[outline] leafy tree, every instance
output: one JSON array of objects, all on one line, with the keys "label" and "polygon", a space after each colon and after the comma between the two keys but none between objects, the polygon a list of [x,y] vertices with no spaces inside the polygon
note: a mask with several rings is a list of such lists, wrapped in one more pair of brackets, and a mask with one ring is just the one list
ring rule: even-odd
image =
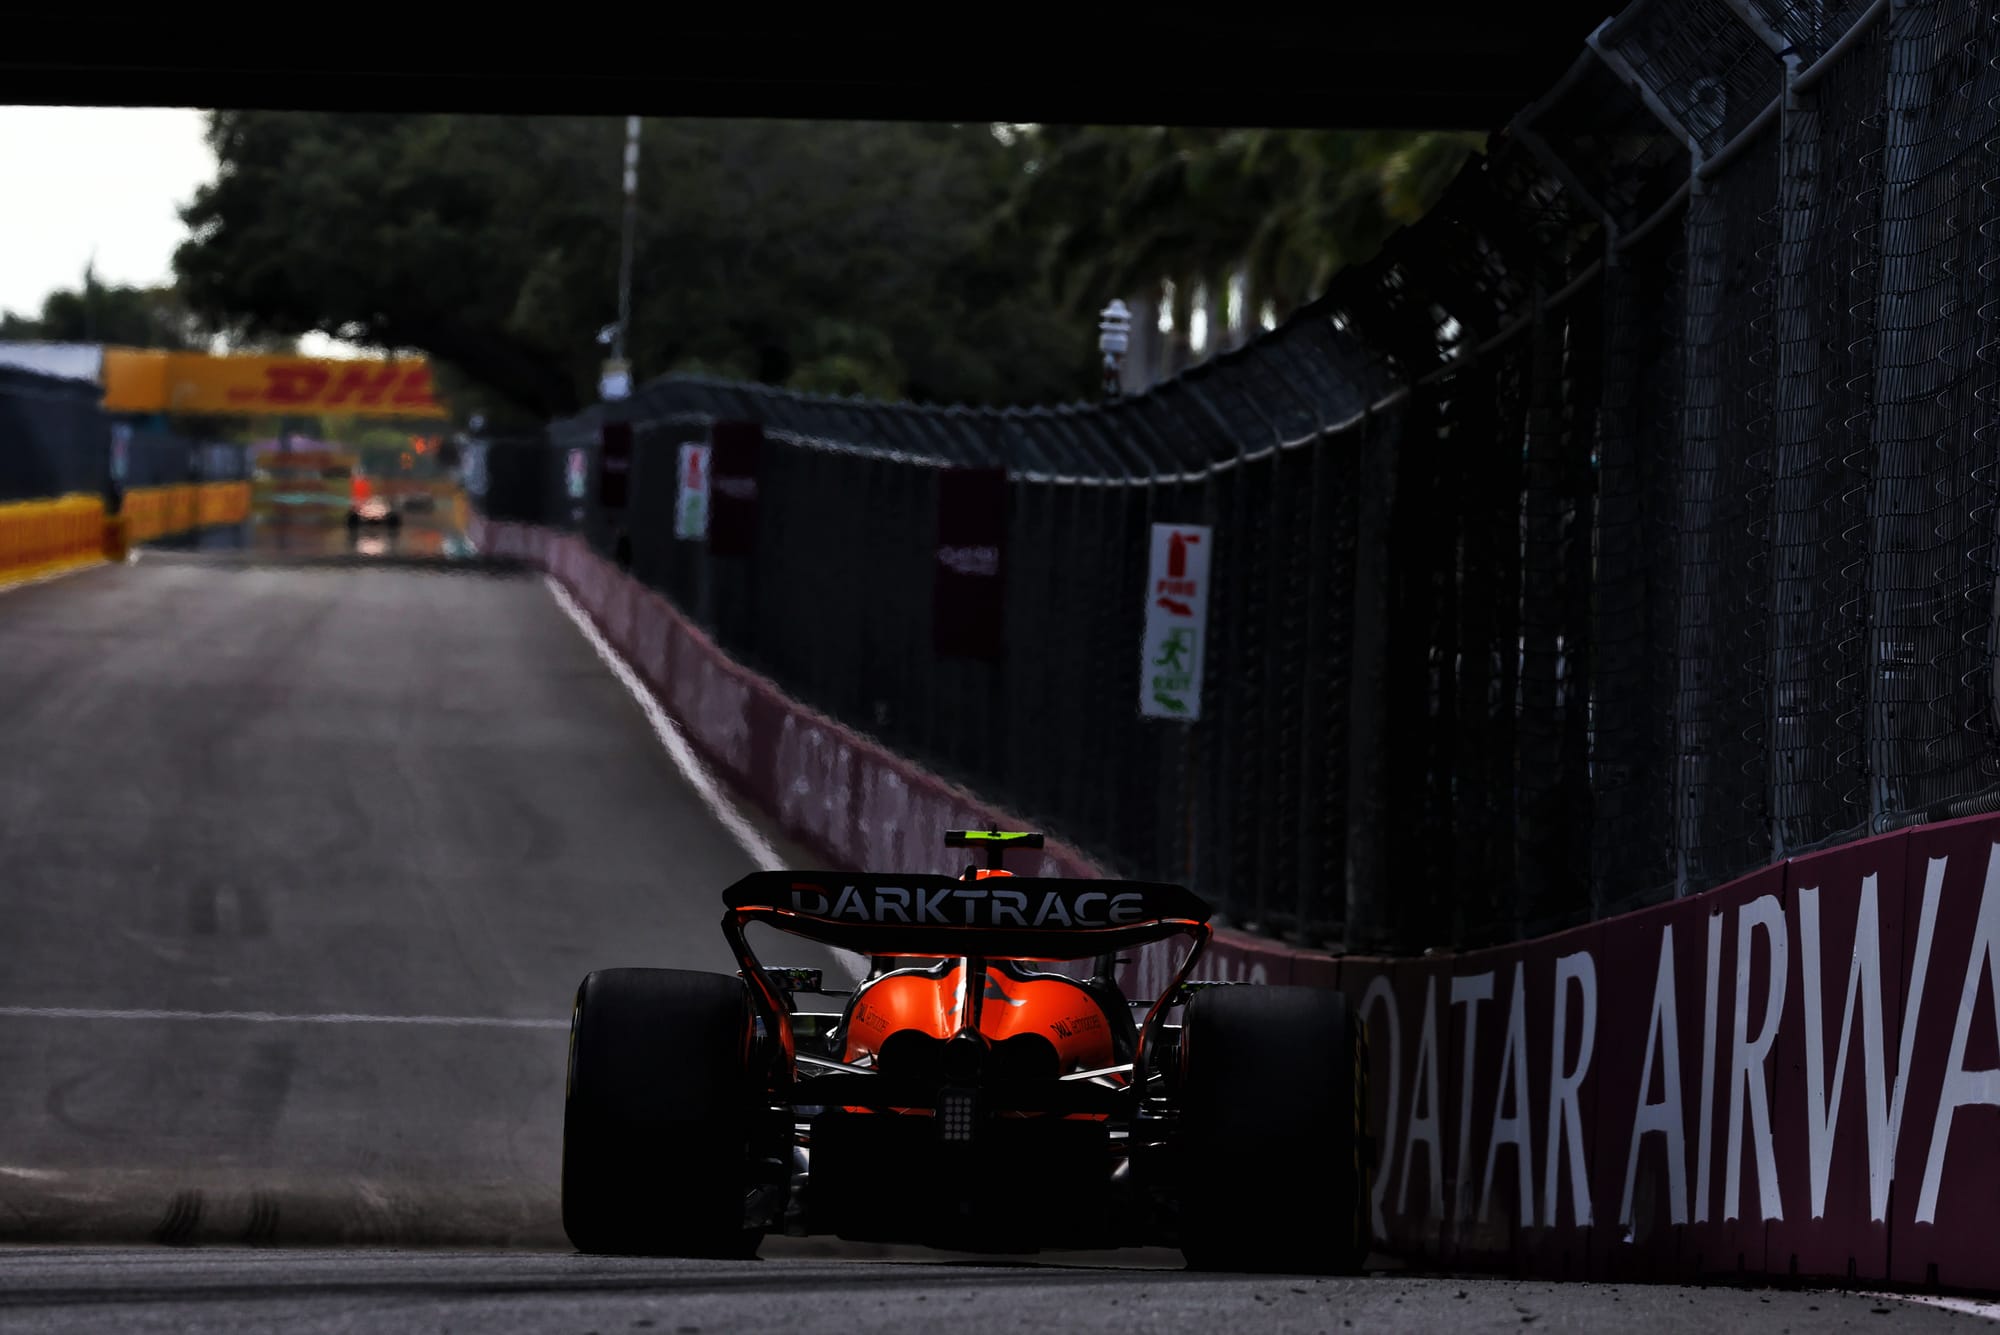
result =
[{"label": "leafy tree", "polygon": [[[1092,328],[1059,312],[1043,287],[1035,248],[983,248],[987,217],[1008,199],[1026,154],[980,126],[659,119],[643,125],[628,354],[641,381],[672,370],[695,370],[824,392],[983,402],[1059,398],[1086,391],[1093,371]],[[183,213],[193,232],[175,259],[183,287],[203,316],[277,334],[317,331],[370,346],[421,349],[437,363],[440,388],[461,403],[476,399],[492,422],[564,414],[595,398],[602,328],[616,320],[624,127],[621,119],[237,112],[214,113],[209,134],[221,171]]]},{"label": "leafy tree", "polygon": [[1229,129],[1034,126],[1015,129],[1032,156],[996,225],[996,234],[1012,239],[1043,238],[1042,263],[1068,311],[1081,314],[1111,296],[1170,287],[1176,328],[1186,329],[1197,289],[1221,293],[1235,274],[1243,275],[1252,312],[1270,308],[1279,319],[1318,296],[1338,269],[1370,258],[1397,228],[1423,216],[1481,140],[1468,134]]},{"label": "leafy tree", "polygon": [[38,318],[0,311],[0,339],[87,343],[172,351],[229,351],[283,354],[296,353],[296,339],[250,333],[239,320],[216,324],[198,315],[176,285],[170,284],[144,287],[98,283],[93,267],[87,268],[80,288],[55,290],[46,295]]},{"label": "leafy tree", "polygon": [[92,266],[86,268],[80,288],[55,290],[46,295],[38,318],[28,319],[9,313],[0,318],[0,337],[27,340],[106,344],[152,349],[183,350],[207,348],[212,335],[171,286],[144,287],[101,284]]}]

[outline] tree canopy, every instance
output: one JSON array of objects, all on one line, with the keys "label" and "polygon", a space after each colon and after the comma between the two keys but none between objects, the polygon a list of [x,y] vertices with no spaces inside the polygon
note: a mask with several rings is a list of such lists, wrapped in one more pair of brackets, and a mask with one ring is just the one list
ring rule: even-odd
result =
[{"label": "tree canopy", "polygon": [[[1065,317],[1041,294],[1036,256],[982,245],[986,221],[1009,197],[1021,157],[982,126],[658,119],[643,124],[628,353],[641,380],[679,369],[832,392],[976,403],[1074,397],[1091,383],[1093,328]],[[211,318],[248,317],[258,329],[292,334],[313,330],[373,346],[419,349],[522,413],[564,414],[594,399],[603,328],[617,319],[624,123],[606,118],[223,112],[210,119],[220,173],[183,212],[192,234],[175,259],[183,290]]]},{"label": "tree canopy", "polygon": [[[1336,269],[1370,256],[1393,229],[1427,209],[1475,144],[1465,135],[784,121],[649,120],[642,125],[629,351],[639,381],[679,370],[825,392],[939,402],[1026,403],[1094,396],[1096,306],[1169,284],[1182,329],[1195,291],[1246,280],[1252,309],[1284,315],[1316,296]],[[617,320],[625,124],[610,118],[229,111],[210,116],[219,174],[182,213],[192,232],[175,259],[180,289],[198,317],[246,336],[320,332],[352,342],[429,354],[445,393],[497,420],[564,415],[595,399],[604,328]]]},{"label": "tree canopy", "polygon": [[1176,324],[1185,329],[1196,292],[1220,293],[1240,276],[1251,311],[1269,310],[1278,321],[1320,295],[1338,269],[1370,259],[1396,229],[1423,216],[1483,139],[1477,134],[1425,132],[1027,126],[1016,132],[1030,156],[1000,224],[1022,244],[1041,245],[1040,263],[1070,313],[1092,309],[1110,296],[1171,284]]},{"label": "tree canopy", "polygon": [[191,311],[172,285],[147,287],[101,284],[92,267],[86,269],[81,286],[49,292],[37,317],[0,313],[0,338],[56,342],[113,344],[150,349],[185,350],[208,347],[212,333]]}]

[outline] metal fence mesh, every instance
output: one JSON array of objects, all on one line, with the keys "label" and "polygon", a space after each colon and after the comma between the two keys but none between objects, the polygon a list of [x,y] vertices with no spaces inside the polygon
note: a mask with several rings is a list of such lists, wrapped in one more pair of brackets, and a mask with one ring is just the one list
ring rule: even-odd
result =
[{"label": "metal fence mesh", "polygon": [[[1467,166],[1438,206],[1279,330],[1127,402],[1000,411],[870,404],[680,377],[551,428],[542,448],[493,449],[487,512],[579,528],[790,690],[1132,874],[1186,879],[1236,924],[1306,942],[1404,950],[1500,941],[1712,886],[1777,858],[1881,828],[2000,804],[1995,625],[2000,560],[2000,4],[1644,0],[1601,31],[1563,80]],[[930,617],[941,469],[1007,468],[1005,658],[994,663],[937,659]],[[1139,650],[1150,525],[1169,521],[1215,527],[1207,673],[1198,722],[1141,719]],[[672,531],[678,447],[738,419],[764,426],[758,549],[749,558],[719,557]],[[608,416],[636,423],[632,498],[616,513],[565,490],[567,451],[591,453]]]}]

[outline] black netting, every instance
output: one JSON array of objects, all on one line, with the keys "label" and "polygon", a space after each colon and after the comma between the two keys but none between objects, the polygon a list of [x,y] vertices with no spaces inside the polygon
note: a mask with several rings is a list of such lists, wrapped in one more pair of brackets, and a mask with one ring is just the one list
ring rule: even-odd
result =
[{"label": "black netting", "polygon": [[1991,667],[1993,464],[1978,394],[1992,370],[1979,356],[1992,343],[1981,270],[1990,268],[1996,82],[1994,19],[1990,6],[1923,6],[1897,12],[1890,55],[1882,165],[1880,285],[1897,299],[1878,305],[1870,607],[1883,660],[1875,665],[1876,772],[1886,779],[1878,796],[1884,820],[1908,819],[1987,787],[1994,779],[1990,683],[1979,680]]},{"label": "black netting", "polygon": [[1595,807],[1591,826],[1590,880],[1593,910],[1601,916],[1670,893],[1676,862],[1671,814],[1675,789],[1674,693],[1676,689],[1676,460],[1684,325],[1684,248],[1679,230],[1661,229],[1645,242],[1621,252],[1606,272],[1603,302],[1603,381],[1598,419],[1598,520],[1595,530],[1595,613],[1588,679],[1591,683],[1590,784]]},{"label": "black netting", "polygon": [[1632,229],[1668,204],[1687,181],[1690,157],[1686,143],[1667,128],[1628,86],[1608,67],[1596,62],[1587,64],[1582,74],[1533,118],[1532,126],[1580,182],[1593,201],[1612,215],[1621,229]]},{"label": "black netting", "polygon": [[1749,4],[1762,20],[1796,48],[1804,63],[1809,63],[1826,53],[1839,38],[1849,30],[1868,8],[1872,0],[1819,0],[1812,4],[1801,4],[1794,0],[1749,0]]},{"label": "black netting", "polygon": [[[494,464],[492,505],[630,545],[633,568],[786,687],[1130,874],[1185,879],[1235,923],[1305,941],[1405,951],[1535,934],[1695,889],[1862,831],[1992,805],[2000,794],[1995,638],[2000,498],[2000,14],[1991,0],[1961,6],[1651,0],[1602,35],[1618,63],[1587,54],[1522,124],[1472,157],[1436,207],[1277,331],[1128,400],[1008,410],[870,404],[683,377],[651,384],[625,409],[639,424],[632,505],[615,515],[562,494],[566,450],[595,451],[601,411],[580,416]],[[1002,465],[1011,471],[1004,660],[938,661],[930,646],[939,464]],[[1142,719],[1139,656],[1151,524],[1213,525],[1213,579],[1200,720]],[[671,536],[674,459],[715,420],[745,417],[767,426],[766,508],[756,557],[722,560]],[[1862,29],[1773,116],[1785,67],[1747,11],[1795,46],[1801,69]],[[1734,155],[1691,183],[1690,153],[1659,113],[1692,129],[1704,158],[1734,140]],[[1624,83],[1625,62],[1656,97]]]},{"label": "black netting", "polygon": [[1636,6],[1607,33],[1606,45],[1626,60],[1659,97],[1681,128],[1699,145],[1704,156],[1713,155],[1782,95],[1784,68],[1776,52],[1734,12],[1727,0],[1679,0],[1674,5],[1646,4]]}]

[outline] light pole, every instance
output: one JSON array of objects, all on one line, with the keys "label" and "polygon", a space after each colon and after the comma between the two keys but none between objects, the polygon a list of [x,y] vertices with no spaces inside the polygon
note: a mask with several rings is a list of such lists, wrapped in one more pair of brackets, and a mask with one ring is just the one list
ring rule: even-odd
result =
[{"label": "light pole", "polygon": [[623,177],[624,206],[623,212],[617,322],[614,326],[612,364],[606,368],[602,389],[605,398],[625,398],[629,392],[630,379],[627,355],[627,336],[630,318],[630,295],[636,224],[636,178],[639,148],[640,117],[628,115]]},{"label": "light pole", "polygon": [[1113,299],[1100,313],[1100,330],[1099,347],[1103,354],[1103,389],[1108,398],[1119,398],[1122,392],[1121,369],[1124,356],[1129,348],[1130,312],[1122,299]]}]

